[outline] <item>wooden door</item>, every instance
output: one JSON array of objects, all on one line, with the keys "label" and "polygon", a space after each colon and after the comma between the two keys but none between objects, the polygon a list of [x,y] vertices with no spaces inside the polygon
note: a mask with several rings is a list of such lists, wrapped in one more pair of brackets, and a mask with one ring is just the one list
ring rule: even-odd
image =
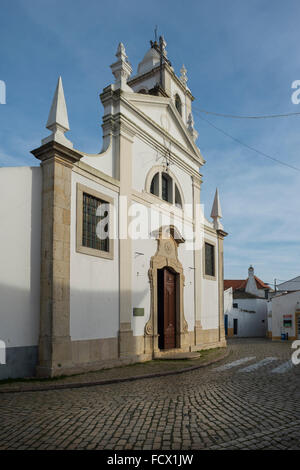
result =
[{"label": "wooden door", "polygon": [[176,275],[165,268],[164,271],[164,349],[171,349],[176,347]]},{"label": "wooden door", "polygon": [[171,349],[176,347],[176,275],[167,269],[169,268],[158,269],[157,286],[157,298],[158,302],[157,306],[158,316],[158,332],[159,336],[158,341],[159,349]]}]

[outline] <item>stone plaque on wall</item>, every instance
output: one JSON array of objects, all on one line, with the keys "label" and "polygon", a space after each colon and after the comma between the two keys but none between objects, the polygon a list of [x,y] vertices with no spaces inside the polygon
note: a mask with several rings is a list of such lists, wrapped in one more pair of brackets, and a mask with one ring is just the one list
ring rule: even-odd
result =
[{"label": "stone plaque on wall", "polygon": [[133,308],[133,316],[144,316],[144,308]]}]

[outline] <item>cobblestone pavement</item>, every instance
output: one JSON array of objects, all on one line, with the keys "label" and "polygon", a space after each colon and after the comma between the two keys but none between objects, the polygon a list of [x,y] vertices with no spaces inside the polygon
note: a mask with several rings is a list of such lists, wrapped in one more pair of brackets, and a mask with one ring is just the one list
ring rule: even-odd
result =
[{"label": "cobblestone pavement", "polygon": [[199,359],[171,360],[155,360],[117,367],[68,376],[58,377],[50,379],[44,379],[38,380],[37,378],[26,380],[0,381],[0,393],[16,390],[30,390],[64,388],[69,388],[90,384],[99,385],[106,381],[122,381],[134,378],[158,374],[162,375],[190,368],[196,368],[204,366],[208,363],[220,360],[229,353],[225,348],[215,348],[211,350],[201,351],[201,355]]},{"label": "cobblestone pavement", "polygon": [[1,394],[0,405],[0,449],[198,449],[300,449],[300,366],[285,366],[291,355],[290,344],[260,339],[231,340],[229,344],[231,355],[219,363],[203,369],[172,376],[77,389]]}]

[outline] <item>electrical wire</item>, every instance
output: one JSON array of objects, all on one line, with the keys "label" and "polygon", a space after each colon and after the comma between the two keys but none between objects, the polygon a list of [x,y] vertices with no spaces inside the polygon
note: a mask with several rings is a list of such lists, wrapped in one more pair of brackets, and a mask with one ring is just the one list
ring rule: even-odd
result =
[{"label": "electrical wire", "polygon": [[[290,168],[298,172],[300,172],[300,168],[294,166],[282,161],[255,148],[243,142],[239,139],[233,136],[227,132],[215,125],[210,121],[206,119],[199,115],[197,117],[202,120],[206,122],[215,129],[227,137],[231,139],[239,144],[256,153],[277,163]],[[194,113],[197,114],[198,110],[194,110]]]},{"label": "electrical wire", "polygon": [[287,113],[283,114],[263,115],[235,115],[231,114],[219,113],[214,112],[205,110],[204,109],[196,108],[193,105],[193,110],[195,109],[199,112],[206,114],[215,116],[220,117],[235,119],[263,119],[278,118],[295,116],[300,115],[300,112]]}]

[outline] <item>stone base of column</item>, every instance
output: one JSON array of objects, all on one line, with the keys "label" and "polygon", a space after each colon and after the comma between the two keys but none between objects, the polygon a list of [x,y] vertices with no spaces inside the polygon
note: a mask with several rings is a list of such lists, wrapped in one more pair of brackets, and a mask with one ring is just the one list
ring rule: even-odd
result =
[{"label": "stone base of column", "polygon": [[220,341],[224,341],[225,340],[226,342],[225,333],[225,328],[223,325],[220,329],[220,335],[219,339]]},{"label": "stone base of column", "polygon": [[70,337],[65,337],[52,339],[48,337],[40,338],[39,351],[39,363],[36,369],[36,375],[39,377],[52,377],[62,375],[64,370],[71,368],[73,364],[72,359],[72,345]]},{"label": "stone base of column", "polygon": [[130,358],[130,357],[135,355],[136,354],[135,347],[135,343],[133,335],[133,331],[131,328],[131,323],[121,323],[120,325],[119,336],[119,357],[122,358]]},{"label": "stone base of column", "polygon": [[185,332],[180,332],[178,340],[178,349],[182,350],[183,351],[189,351],[190,347],[190,338],[189,333],[184,331]]},{"label": "stone base of column", "polygon": [[145,354],[149,354],[153,355],[154,353],[159,351],[158,343],[158,339],[159,335],[149,335],[145,334],[144,337],[144,350]]},{"label": "stone base of column", "polygon": [[200,344],[202,336],[202,326],[200,321],[196,321],[195,324],[194,330],[195,340],[195,345],[196,345]]}]

